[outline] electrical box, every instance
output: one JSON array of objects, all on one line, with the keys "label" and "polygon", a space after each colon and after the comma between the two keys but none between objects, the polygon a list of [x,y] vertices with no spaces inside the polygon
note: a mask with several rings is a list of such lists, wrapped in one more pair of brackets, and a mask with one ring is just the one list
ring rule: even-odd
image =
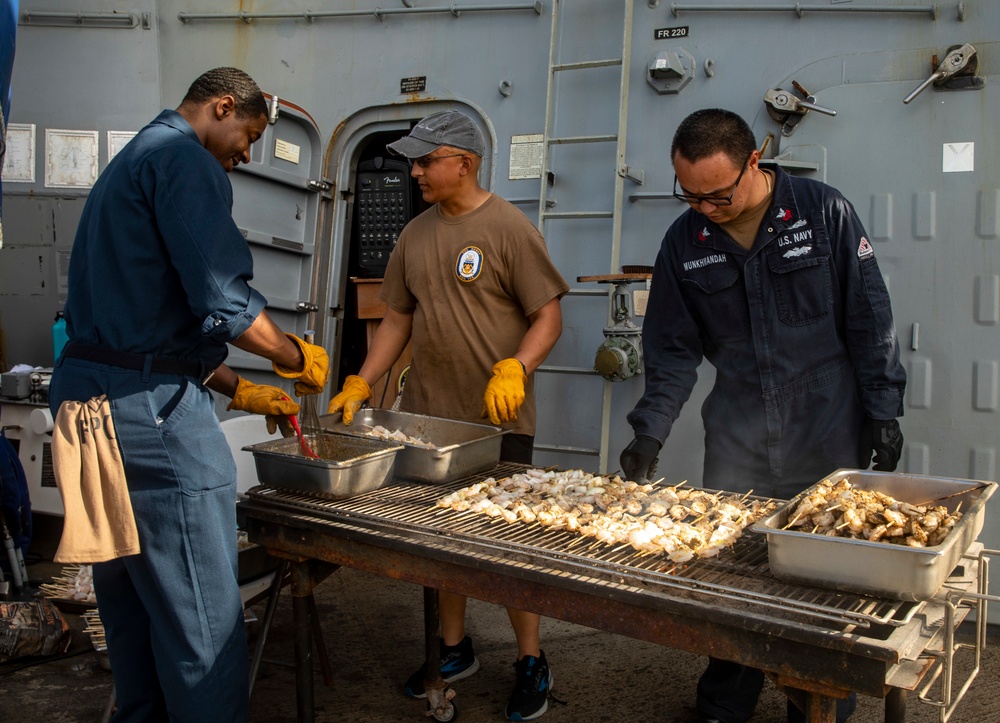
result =
[{"label": "electrical box", "polygon": [[409,166],[404,162],[392,159],[376,158],[359,164],[357,174],[357,189],[355,201],[355,223],[353,236],[356,247],[356,258],[361,275],[372,277],[381,277],[402,229],[412,216],[409,176]]}]

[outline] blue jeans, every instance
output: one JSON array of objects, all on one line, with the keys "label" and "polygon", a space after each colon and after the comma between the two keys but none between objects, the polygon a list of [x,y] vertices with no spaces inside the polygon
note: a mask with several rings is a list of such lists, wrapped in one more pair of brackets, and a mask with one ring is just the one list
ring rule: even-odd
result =
[{"label": "blue jeans", "polygon": [[181,376],[149,374],[81,360],[62,360],[54,372],[50,390],[50,404],[54,413],[63,400],[83,401],[100,394],[108,395],[141,546],[142,553],[94,565],[94,586],[105,629],[118,702],[115,721],[245,721],[248,714],[248,656],[237,577],[236,522],[236,467],[214,411],[211,395],[197,380]]}]

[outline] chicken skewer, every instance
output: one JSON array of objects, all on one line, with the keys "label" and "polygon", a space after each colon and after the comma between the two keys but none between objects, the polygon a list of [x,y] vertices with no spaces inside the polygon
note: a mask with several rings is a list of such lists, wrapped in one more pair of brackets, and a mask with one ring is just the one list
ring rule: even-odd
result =
[{"label": "chicken skewer", "polygon": [[631,547],[643,555],[662,553],[678,564],[696,557],[711,557],[735,543],[746,526],[762,516],[770,509],[757,503],[747,504],[749,494],[725,496],[697,489],[681,488],[683,484],[657,489],[655,483],[642,485],[613,476],[595,476],[578,469],[562,472],[530,469],[499,481],[491,478],[456,491],[439,499],[436,506],[502,518],[509,523],[533,522],[556,529],[563,529],[596,539],[589,549],[598,544],[614,545],[618,550]]},{"label": "chicken skewer", "polygon": [[935,546],[941,543],[962,515],[960,502],[952,513],[943,505],[920,505],[899,501],[881,492],[856,488],[848,480],[844,479],[835,484],[826,479],[797,504],[789,522],[783,529],[798,527],[812,533],[919,547]]}]

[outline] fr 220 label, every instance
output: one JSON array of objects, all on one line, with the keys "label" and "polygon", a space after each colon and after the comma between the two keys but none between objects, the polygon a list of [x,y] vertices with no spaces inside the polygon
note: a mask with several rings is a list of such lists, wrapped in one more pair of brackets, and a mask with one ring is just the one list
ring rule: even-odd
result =
[{"label": "fr 220 label", "polygon": [[680,26],[682,27],[662,28],[654,30],[654,39],[662,39],[681,38],[688,37],[689,33],[689,26]]}]

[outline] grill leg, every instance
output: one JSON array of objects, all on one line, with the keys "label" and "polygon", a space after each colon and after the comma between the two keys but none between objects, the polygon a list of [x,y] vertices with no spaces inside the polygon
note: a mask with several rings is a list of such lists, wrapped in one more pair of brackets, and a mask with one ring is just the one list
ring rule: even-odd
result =
[{"label": "grill leg", "polygon": [[884,719],[885,723],[905,723],[906,718],[907,698],[907,693],[904,689],[898,688],[891,688],[885,699],[885,708]]},{"label": "grill leg", "polygon": [[314,719],[314,697],[312,655],[314,637],[318,649],[326,685],[333,685],[333,674],[320,626],[313,593],[314,588],[340,566],[309,559],[290,561],[291,571],[291,588],[295,634],[297,720],[301,723],[311,723]]},{"label": "grill leg", "polygon": [[437,589],[424,587],[424,609],[426,666],[424,683],[428,708],[427,715],[440,722],[448,722],[453,720],[457,714],[457,709],[451,701],[456,694],[442,678],[440,669],[441,643],[439,635],[439,594]]},{"label": "grill leg", "polygon": [[327,687],[332,687],[334,684],[334,677],[332,667],[323,634],[318,612],[316,608],[314,595],[310,594],[308,600],[313,637],[316,643],[316,647],[324,682]]},{"label": "grill leg", "polygon": [[805,712],[808,723],[836,723],[836,699],[832,697],[816,693],[805,692],[805,699],[806,705]]},{"label": "grill leg", "polygon": [[816,692],[808,691],[787,686],[781,686],[782,690],[792,703],[802,711],[808,723],[836,723],[836,698]]},{"label": "grill leg", "polygon": [[432,687],[439,688],[444,687],[444,682],[440,676],[441,641],[439,635],[439,597],[437,588],[424,587],[423,593],[424,605],[425,648],[426,660],[425,691]]},{"label": "grill leg", "polygon": [[254,685],[259,671],[267,636],[272,625],[281,587],[288,568],[288,561],[282,560],[279,565],[270,591],[263,622],[258,637],[250,670],[249,693],[252,700]]},{"label": "grill leg", "polygon": [[309,601],[312,597],[312,583],[309,571],[308,561],[292,563],[292,578],[293,614],[295,634],[297,720],[301,723],[311,723],[314,719],[314,695],[313,684],[311,607]]}]

